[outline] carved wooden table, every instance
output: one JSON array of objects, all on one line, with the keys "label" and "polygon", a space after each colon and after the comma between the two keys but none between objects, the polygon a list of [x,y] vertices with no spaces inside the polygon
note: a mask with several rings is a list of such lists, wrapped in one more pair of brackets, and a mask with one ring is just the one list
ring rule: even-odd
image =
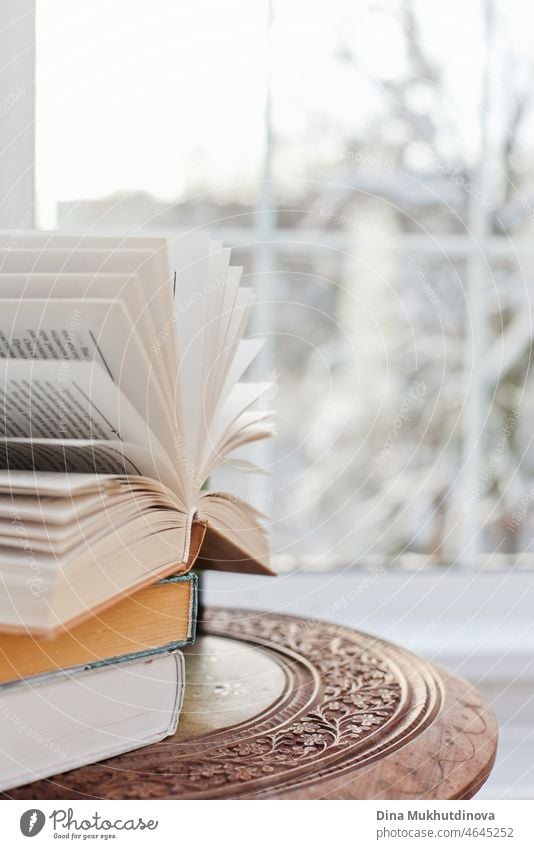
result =
[{"label": "carved wooden table", "polygon": [[497,733],[494,716],[473,687],[396,646],[349,629],[306,619],[215,608],[204,616],[204,634],[188,652],[187,688],[179,732],[161,743],[23,787],[5,795],[15,798],[51,799],[102,798],[200,798],[459,799],[473,796],[488,777],[495,757]]}]

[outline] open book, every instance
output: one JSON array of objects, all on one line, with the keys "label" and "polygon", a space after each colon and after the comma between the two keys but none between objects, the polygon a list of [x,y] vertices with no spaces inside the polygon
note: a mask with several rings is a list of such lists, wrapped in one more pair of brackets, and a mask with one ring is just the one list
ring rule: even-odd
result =
[{"label": "open book", "polygon": [[168,574],[188,571],[198,554],[204,567],[268,573],[268,544],[262,516],[241,498],[203,489],[210,475],[223,460],[249,443],[273,435],[273,416],[260,401],[270,384],[241,380],[261,347],[259,340],[243,338],[252,302],[252,290],[240,286],[240,269],[230,266],[229,251],[202,234],[173,237],[72,236],[60,233],[18,233],[0,235],[0,575],[4,590],[0,595],[0,628],[49,632]]}]

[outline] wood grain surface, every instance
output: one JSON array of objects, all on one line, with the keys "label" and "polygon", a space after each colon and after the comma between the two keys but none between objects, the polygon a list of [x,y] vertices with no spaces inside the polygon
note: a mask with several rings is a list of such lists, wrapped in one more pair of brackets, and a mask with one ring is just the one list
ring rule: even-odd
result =
[{"label": "wood grain surface", "polygon": [[162,742],[104,762],[42,780],[2,795],[8,799],[133,799],[157,798],[243,799],[462,799],[472,797],[486,780],[494,762],[497,740],[496,720],[475,688],[462,680],[389,643],[341,626],[294,617],[237,610],[213,609],[205,613],[204,634],[187,653],[187,692],[178,733]]}]

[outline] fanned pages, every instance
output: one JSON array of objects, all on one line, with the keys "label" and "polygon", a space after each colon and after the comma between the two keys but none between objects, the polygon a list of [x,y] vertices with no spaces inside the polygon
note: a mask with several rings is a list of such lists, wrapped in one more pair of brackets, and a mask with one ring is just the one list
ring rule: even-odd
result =
[{"label": "fanned pages", "polygon": [[[76,235],[48,232],[0,233],[0,579],[0,630],[51,633],[166,575],[186,572],[200,553],[199,564],[209,568],[269,573],[265,518],[237,496],[206,491],[207,478],[236,449],[273,434],[273,414],[260,403],[270,384],[243,380],[261,345],[261,340],[243,338],[253,299],[251,290],[240,286],[241,270],[230,266],[230,251],[204,234],[178,235],[169,240],[159,236]],[[241,468],[252,470],[255,464],[245,461]]]}]

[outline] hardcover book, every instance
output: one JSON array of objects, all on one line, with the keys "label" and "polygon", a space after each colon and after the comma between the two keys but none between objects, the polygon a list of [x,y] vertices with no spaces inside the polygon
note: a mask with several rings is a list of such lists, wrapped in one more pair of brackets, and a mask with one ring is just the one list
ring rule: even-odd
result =
[{"label": "hardcover book", "polygon": [[162,649],[148,657],[138,653],[119,658],[110,664],[92,664],[27,678],[0,686],[0,791],[11,789],[32,781],[72,769],[156,742],[175,732],[182,703],[184,686],[183,657],[180,651]]},{"label": "hardcover book", "polygon": [[94,611],[80,623],[71,627],[61,626],[53,637],[39,639],[32,635],[0,633],[0,685],[14,682],[33,676],[81,666],[90,667],[107,665],[126,655],[149,657],[156,653],[184,648],[195,640],[197,605],[197,578],[193,572],[183,576],[169,577],[126,597],[99,613]]}]

